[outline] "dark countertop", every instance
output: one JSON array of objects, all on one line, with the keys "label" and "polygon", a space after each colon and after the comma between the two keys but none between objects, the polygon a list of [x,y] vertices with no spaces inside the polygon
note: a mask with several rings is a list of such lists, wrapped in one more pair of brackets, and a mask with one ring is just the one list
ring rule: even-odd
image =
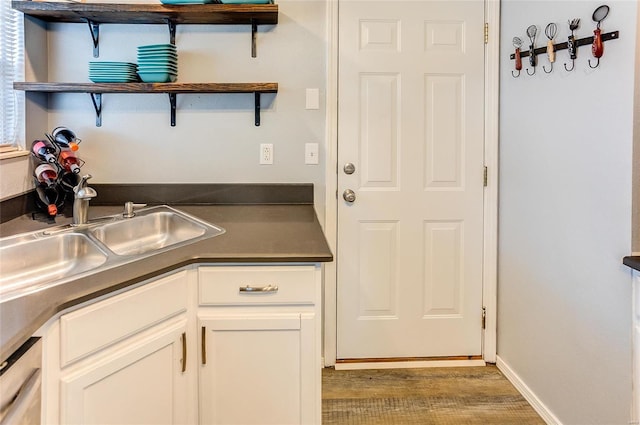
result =
[{"label": "dark countertop", "polygon": [[638,271],[640,271],[640,256],[628,256],[623,258],[623,264],[624,264]]},{"label": "dark countertop", "polygon": [[[333,257],[312,205],[178,205],[178,209],[216,225],[224,228],[227,233],[144,258],[115,268],[103,271],[4,302],[0,302],[0,360],[5,359],[50,318],[66,308],[190,264],[199,263],[285,263],[312,263],[333,261]],[[0,236],[4,236],[43,229],[50,225],[32,220],[30,215],[23,215],[0,225]],[[122,213],[122,206],[95,206],[90,208],[90,218]],[[71,219],[63,217],[55,225],[70,223]]]}]

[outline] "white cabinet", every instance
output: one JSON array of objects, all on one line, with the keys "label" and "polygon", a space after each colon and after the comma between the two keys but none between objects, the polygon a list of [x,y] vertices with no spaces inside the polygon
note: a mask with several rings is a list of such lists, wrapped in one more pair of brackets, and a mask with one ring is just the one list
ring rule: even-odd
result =
[{"label": "white cabinet", "polygon": [[153,334],[133,337],[124,346],[105,350],[100,359],[64,374],[61,380],[61,424],[111,424],[115,425],[130,424],[184,424],[187,420],[187,403],[183,398],[187,389],[187,380],[182,369],[183,355],[182,347],[186,332],[186,321],[183,317],[165,324]]},{"label": "white cabinet", "polygon": [[196,344],[190,338],[188,313],[188,271],[180,271],[128,291],[63,314],[48,333],[46,359],[47,368],[46,401],[44,423],[79,424],[188,424],[190,375],[196,373],[187,367],[188,346]]},{"label": "white cabinet", "polygon": [[199,411],[201,424],[230,425],[257,425],[320,424],[321,378],[319,311],[320,271],[317,266],[268,266],[216,267],[199,268],[199,299],[198,322],[201,332],[199,387]]},{"label": "white cabinet", "polygon": [[44,423],[49,424],[224,424],[260,425],[321,424],[320,298],[321,274],[319,265],[220,265],[185,269],[140,284],[134,288],[72,309],[51,322],[45,334]]}]

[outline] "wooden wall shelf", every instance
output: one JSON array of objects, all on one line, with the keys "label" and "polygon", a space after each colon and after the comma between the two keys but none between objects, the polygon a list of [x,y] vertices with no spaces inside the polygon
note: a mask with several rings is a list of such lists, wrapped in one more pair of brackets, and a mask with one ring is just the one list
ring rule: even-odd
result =
[{"label": "wooden wall shelf", "polygon": [[85,23],[87,19],[100,23],[123,24],[166,24],[168,19],[177,24],[278,24],[278,5],[274,4],[200,4],[178,5],[148,4],[81,3],[69,2],[48,2],[17,0],[12,0],[12,8],[22,12],[26,15],[50,22]]},{"label": "wooden wall shelf", "polygon": [[140,94],[151,93],[165,93],[169,95],[171,110],[171,125],[176,126],[176,106],[177,94],[222,93],[254,93],[255,126],[260,126],[260,98],[262,93],[278,93],[278,83],[73,83],[51,82],[14,82],[14,89],[29,92],[54,93],[90,93],[96,114],[96,126],[101,126],[102,94],[109,93],[136,93]]},{"label": "wooden wall shelf", "polygon": [[[214,24],[235,25],[246,24],[251,25],[252,45],[252,57],[256,56],[256,34],[258,25],[278,24],[278,6],[274,4],[199,4],[179,5],[145,4],[89,3],[18,0],[12,0],[12,7],[28,16],[47,22],[78,23],[87,23],[93,40],[94,56],[99,57],[99,24],[168,24],[171,44],[175,44],[176,24]],[[260,97],[262,93],[278,93],[278,83],[73,83],[51,82],[16,82],[13,89],[31,92],[54,93],[90,93],[96,114],[96,125],[101,127],[102,95],[106,93],[165,93],[169,95],[171,107],[171,125],[176,126],[176,94],[195,93],[253,93],[255,98],[255,125],[260,126]]]},{"label": "wooden wall shelf", "polygon": [[22,12],[26,15],[48,22],[81,23],[88,23],[94,47],[94,57],[98,57],[99,39],[99,24],[168,24],[171,44],[175,44],[175,32],[177,24],[251,25],[252,33],[252,57],[256,57],[255,39],[258,25],[270,24],[274,25],[278,23],[278,4],[200,4],[178,5],[148,4],[86,3],[64,2],[49,2],[17,0],[12,0],[12,8]]}]

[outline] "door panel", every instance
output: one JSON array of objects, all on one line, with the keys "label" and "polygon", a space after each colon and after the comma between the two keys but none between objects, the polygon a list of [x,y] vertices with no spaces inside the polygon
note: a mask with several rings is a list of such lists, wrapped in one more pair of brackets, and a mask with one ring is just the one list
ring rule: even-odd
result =
[{"label": "door panel", "polygon": [[340,201],[338,209],[338,336],[337,347],[338,359],[353,358],[416,357],[481,355],[484,129],[484,3],[479,1],[341,1],[339,11],[339,67],[338,158],[340,164],[353,163],[356,171],[351,175],[339,170],[339,193],[351,188],[357,194],[354,202]]}]

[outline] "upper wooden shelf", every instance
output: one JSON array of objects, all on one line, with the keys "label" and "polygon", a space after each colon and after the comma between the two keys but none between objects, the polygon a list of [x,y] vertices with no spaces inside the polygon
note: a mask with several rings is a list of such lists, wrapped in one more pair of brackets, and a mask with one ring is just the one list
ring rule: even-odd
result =
[{"label": "upper wooden shelf", "polygon": [[165,24],[169,21],[175,24],[254,24],[258,25],[278,23],[278,5],[274,4],[196,4],[180,5],[144,4],[86,3],[64,2],[51,2],[12,0],[12,8],[22,12],[26,15],[50,22],[84,23],[88,20],[97,23],[124,24]]},{"label": "upper wooden shelf", "polygon": [[24,91],[58,93],[174,93],[276,93],[278,89],[278,83],[75,83],[53,82],[13,82],[14,89]]}]

